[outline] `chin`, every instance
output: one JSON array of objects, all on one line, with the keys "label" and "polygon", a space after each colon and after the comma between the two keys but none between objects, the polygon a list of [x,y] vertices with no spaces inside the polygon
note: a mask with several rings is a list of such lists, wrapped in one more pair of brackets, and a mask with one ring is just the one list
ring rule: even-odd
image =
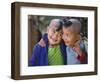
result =
[{"label": "chin", "polygon": [[52,45],[55,45],[60,43],[52,43]]},{"label": "chin", "polygon": [[57,42],[55,43],[56,42],[52,43],[52,45],[56,45],[61,44]]},{"label": "chin", "polygon": [[68,46],[72,47],[71,46],[71,45],[66,43],[65,45]]},{"label": "chin", "polygon": [[69,46],[69,44],[65,43],[66,46]]}]

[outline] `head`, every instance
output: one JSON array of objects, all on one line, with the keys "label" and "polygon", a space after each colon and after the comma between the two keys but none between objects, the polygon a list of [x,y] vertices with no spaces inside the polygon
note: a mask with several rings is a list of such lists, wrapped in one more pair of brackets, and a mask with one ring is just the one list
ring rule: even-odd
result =
[{"label": "head", "polygon": [[56,45],[60,43],[62,38],[62,21],[59,19],[55,19],[51,20],[51,21],[47,29],[48,36],[48,40],[50,45]]},{"label": "head", "polygon": [[69,46],[73,47],[75,44],[80,38],[81,25],[80,21],[79,21],[76,19],[70,19],[63,22],[63,33],[62,37],[66,45]]}]

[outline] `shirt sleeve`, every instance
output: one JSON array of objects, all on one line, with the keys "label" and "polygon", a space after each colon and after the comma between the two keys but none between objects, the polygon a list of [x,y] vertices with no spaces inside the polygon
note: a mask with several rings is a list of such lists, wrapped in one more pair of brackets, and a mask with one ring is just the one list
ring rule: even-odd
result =
[{"label": "shirt sleeve", "polygon": [[32,55],[28,63],[29,66],[37,66],[38,62],[38,57],[40,48],[39,47],[37,43],[33,48],[32,53]]}]

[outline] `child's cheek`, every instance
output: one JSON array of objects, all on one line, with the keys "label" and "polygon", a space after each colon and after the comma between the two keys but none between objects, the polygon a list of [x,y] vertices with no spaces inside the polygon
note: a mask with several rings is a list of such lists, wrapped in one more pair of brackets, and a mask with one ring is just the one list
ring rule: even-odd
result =
[{"label": "child's cheek", "polygon": [[67,45],[67,41],[64,39],[63,39],[65,44]]},{"label": "child's cheek", "polygon": [[51,32],[48,33],[48,34],[50,38],[52,37],[53,33]]},{"label": "child's cheek", "polygon": [[59,44],[61,42],[61,38],[59,38],[58,40]]}]

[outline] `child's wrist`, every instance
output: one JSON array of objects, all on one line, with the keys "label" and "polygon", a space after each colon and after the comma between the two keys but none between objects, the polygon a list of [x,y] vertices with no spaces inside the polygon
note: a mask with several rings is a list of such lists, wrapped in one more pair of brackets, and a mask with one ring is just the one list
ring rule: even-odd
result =
[{"label": "child's wrist", "polygon": [[82,55],[83,52],[81,50],[77,53],[80,55]]},{"label": "child's wrist", "polygon": [[85,58],[85,55],[82,51],[81,54],[78,55],[77,58],[80,62],[83,62]]}]

